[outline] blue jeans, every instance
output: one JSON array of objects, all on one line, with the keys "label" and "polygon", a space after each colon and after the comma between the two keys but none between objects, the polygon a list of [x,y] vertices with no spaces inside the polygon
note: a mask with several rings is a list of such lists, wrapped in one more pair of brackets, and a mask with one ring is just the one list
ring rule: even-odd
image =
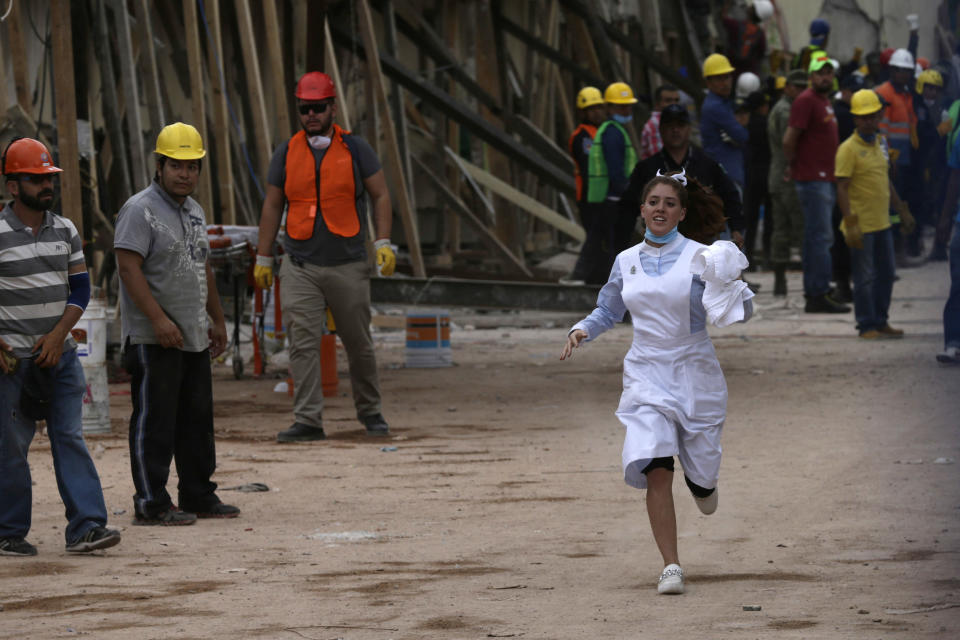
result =
[{"label": "blue jeans", "polygon": [[892,229],[888,228],[881,231],[871,232],[863,234],[863,249],[850,249],[853,283],[853,296],[857,328],[861,333],[872,330],[878,330],[887,325],[895,272],[895,262]]},{"label": "blue jeans", "polygon": [[[107,516],[100,480],[82,435],[82,400],[87,386],[75,348],[64,352],[55,368],[54,392],[49,417],[46,421],[59,493],[65,506],[68,523],[65,533],[66,541],[71,543],[96,526],[106,526]],[[31,525],[32,488],[27,453],[35,431],[35,423],[20,413],[20,394],[26,368],[35,365],[24,359],[14,374],[0,374],[0,537],[26,537]]]},{"label": "blue jeans", "polygon": [[803,228],[804,232],[802,255],[804,290],[806,297],[819,297],[829,292],[832,273],[832,262],[830,250],[833,244],[832,213],[835,202],[835,186],[832,182],[816,181],[796,181],[795,186],[804,218]]},{"label": "blue jeans", "polygon": [[951,285],[949,296],[943,312],[943,318],[945,347],[955,347],[960,348],[960,221],[956,221],[954,225],[952,240],[949,246],[949,258]]}]

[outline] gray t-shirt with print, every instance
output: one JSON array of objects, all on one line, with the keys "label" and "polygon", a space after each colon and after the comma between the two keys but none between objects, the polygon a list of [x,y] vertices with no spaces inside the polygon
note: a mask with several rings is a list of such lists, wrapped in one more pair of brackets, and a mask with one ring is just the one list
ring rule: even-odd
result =
[{"label": "gray t-shirt with print", "polygon": [[[209,347],[208,333],[206,264],[209,250],[204,212],[196,201],[188,196],[181,206],[154,181],[147,188],[131,197],[118,213],[113,247],[136,252],[143,257],[142,269],[151,293],[162,309],[181,331],[184,340],[183,351],[202,352]],[[122,339],[125,345],[128,339],[131,344],[158,344],[150,320],[135,304],[121,279],[120,292]]]}]

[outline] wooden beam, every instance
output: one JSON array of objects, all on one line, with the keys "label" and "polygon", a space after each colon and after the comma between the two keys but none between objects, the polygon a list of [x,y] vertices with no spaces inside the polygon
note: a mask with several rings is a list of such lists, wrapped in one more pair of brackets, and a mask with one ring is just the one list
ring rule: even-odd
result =
[{"label": "wooden beam", "polygon": [[290,89],[285,80],[286,76],[281,43],[281,36],[276,4],[272,1],[261,2],[264,15],[264,26],[266,34],[269,63],[268,67],[271,78],[271,85],[273,89],[276,115],[276,124],[271,141],[275,144],[288,139],[293,133],[290,117],[289,101]]},{"label": "wooden beam", "polygon": [[[122,190],[125,198],[133,195],[134,191],[128,163],[123,151],[128,148],[125,139],[119,107],[114,69],[106,13],[106,0],[95,0],[93,45],[99,68],[101,89],[103,94],[102,105],[103,116],[112,157],[118,160]],[[105,164],[104,178],[109,179],[109,172]]]},{"label": "wooden beam", "polygon": [[152,134],[157,135],[162,127],[167,124],[163,107],[163,100],[161,95],[152,22],[150,14],[151,3],[146,0],[139,0],[135,5],[136,14],[141,40],[141,51],[146,53],[145,67],[146,71],[145,77],[148,109],[152,126]]},{"label": "wooden beam", "polygon": [[250,125],[253,129],[258,163],[257,170],[265,180],[272,153],[269,137],[271,128],[268,120],[260,71],[258,49],[254,34],[250,4],[250,0],[236,0],[236,8],[240,41],[246,74],[246,84],[253,121]]},{"label": "wooden beam", "polygon": [[212,82],[212,88],[214,119],[214,126],[216,133],[216,142],[217,178],[221,219],[222,224],[236,224],[237,217],[233,183],[230,122],[227,101],[225,70],[222,63],[222,36],[219,0],[205,0],[206,14],[205,33],[208,29],[212,41],[207,48],[209,72]]},{"label": "wooden beam", "polygon": [[529,196],[525,194],[481,168],[461,158],[461,164],[472,176],[478,182],[503,198],[561,231],[576,240],[581,242],[585,240],[586,234],[583,228]]},{"label": "wooden beam", "polygon": [[414,276],[419,277],[425,276],[425,268],[421,250],[416,218],[407,193],[406,182],[402,170],[402,163],[395,130],[390,111],[387,107],[387,100],[370,9],[367,0],[358,0],[356,4],[358,8],[360,27],[365,49],[369,52],[367,59],[373,78],[374,89],[384,122],[384,131],[386,140],[387,160],[386,165],[393,175],[394,188],[413,268]]},{"label": "wooden beam", "polygon": [[[396,125],[397,142],[403,169],[407,182],[408,191],[411,202],[411,207],[416,211],[416,199],[413,187],[413,175],[407,133],[407,123],[405,114],[403,90],[395,80],[391,80],[390,104]],[[382,15],[386,37],[386,47],[389,54],[394,57],[398,57],[396,26],[392,0],[385,0],[382,7]]]},{"label": "wooden beam", "polygon": [[345,99],[346,93],[339,71],[339,65],[335,54],[333,40],[330,34],[329,21],[327,18],[324,23],[327,68],[333,78],[338,97],[337,104],[338,115],[343,127],[348,130],[351,130],[351,120],[349,110],[349,101]]},{"label": "wooden beam", "polygon": [[512,253],[500,240],[467,206],[425,163],[414,156],[413,161],[421,172],[432,182],[443,199],[447,201],[455,213],[469,224],[479,234],[481,241],[505,258],[506,264],[530,278],[534,277],[522,260]]},{"label": "wooden beam", "polygon": [[[572,173],[560,168],[525,145],[518,142],[501,128],[490,122],[477,116],[475,110],[455,99],[431,82],[422,79],[419,75],[407,69],[394,58],[381,51],[379,55],[380,66],[384,73],[395,79],[406,89],[421,99],[426,101],[460,124],[484,142],[517,161],[524,168],[536,174],[542,179],[556,187],[573,194],[575,189]],[[356,42],[351,35],[335,25],[330,28],[335,38],[347,46],[351,46]],[[367,57],[363,49],[357,49],[357,54]]]},{"label": "wooden beam", "polygon": [[576,78],[589,85],[596,86],[602,90],[608,84],[600,73],[584,67],[564,55],[558,50],[543,40],[534,36],[520,25],[501,15],[500,24],[506,33],[516,38],[535,51],[573,74]]},{"label": "wooden beam", "polygon": [[17,102],[28,116],[33,117],[33,110],[27,58],[23,27],[23,20],[20,2],[14,1],[6,21],[8,32],[10,49]]},{"label": "wooden beam", "polygon": [[84,237],[80,169],[76,114],[76,95],[73,64],[74,56],[73,51],[70,2],[66,0],[50,0],[51,24],[52,56],[55,66],[53,76],[56,94],[56,108],[59,158],[58,162],[63,171],[60,183],[61,195],[61,213],[73,222],[80,237]]},{"label": "wooden beam", "polygon": [[[6,60],[0,60],[0,113],[4,113],[10,106],[8,77],[6,69]],[[2,37],[0,37],[0,50],[10,51],[9,47],[4,50],[4,42]],[[2,30],[0,30],[0,36],[2,36]]]},{"label": "wooden beam", "polygon": [[[121,84],[124,96],[128,137],[127,142],[130,154],[133,189],[138,190],[145,187],[149,182],[149,176],[146,167],[146,153],[144,145],[137,76],[129,23],[125,0],[112,0],[111,5],[114,15],[118,47],[118,55],[121,67]],[[115,154],[120,150],[114,149]]]},{"label": "wooden beam", "polygon": [[[207,134],[202,57],[199,36],[199,25],[196,0],[182,0],[184,19],[184,37],[186,44],[190,81],[190,102],[193,125],[198,129],[206,147],[210,145]],[[212,186],[211,167],[209,163],[201,173],[199,189],[194,196],[204,211],[207,224],[214,223],[212,200],[213,193]]]}]

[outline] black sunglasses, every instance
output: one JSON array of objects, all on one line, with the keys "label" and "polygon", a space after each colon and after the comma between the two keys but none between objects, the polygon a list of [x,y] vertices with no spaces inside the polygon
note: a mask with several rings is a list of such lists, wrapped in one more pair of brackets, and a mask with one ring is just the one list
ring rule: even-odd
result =
[{"label": "black sunglasses", "polygon": [[312,102],[310,103],[305,103],[298,105],[298,110],[301,115],[308,115],[311,111],[317,114],[323,114],[331,104],[330,102]]}]

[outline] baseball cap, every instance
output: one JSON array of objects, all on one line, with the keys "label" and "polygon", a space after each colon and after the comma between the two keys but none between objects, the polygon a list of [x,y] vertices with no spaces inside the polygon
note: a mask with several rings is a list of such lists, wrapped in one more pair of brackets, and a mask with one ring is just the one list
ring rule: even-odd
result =
[{"label": "baseball cap", "polygon": [[800,69],[794,69],[789,72],[786,78],[786,84],[805,86],[808,84],[808,78],[806,73]]},{"label": "baseball cap", "polygon": [[839,67],[839,63],[836,61],[828,57],[824,52],[821,52],[814,56],[811,60],[808,67],[808,73],[813,73],[821,69],[828,64],[832,65],[835,72]]},{"label": "baseball cap", "polygon": [[687,124],[691,121],[689,112],[686,107],[679,104],[671,104],[663,109],[660,116],[660,126],[667,124]]}]

